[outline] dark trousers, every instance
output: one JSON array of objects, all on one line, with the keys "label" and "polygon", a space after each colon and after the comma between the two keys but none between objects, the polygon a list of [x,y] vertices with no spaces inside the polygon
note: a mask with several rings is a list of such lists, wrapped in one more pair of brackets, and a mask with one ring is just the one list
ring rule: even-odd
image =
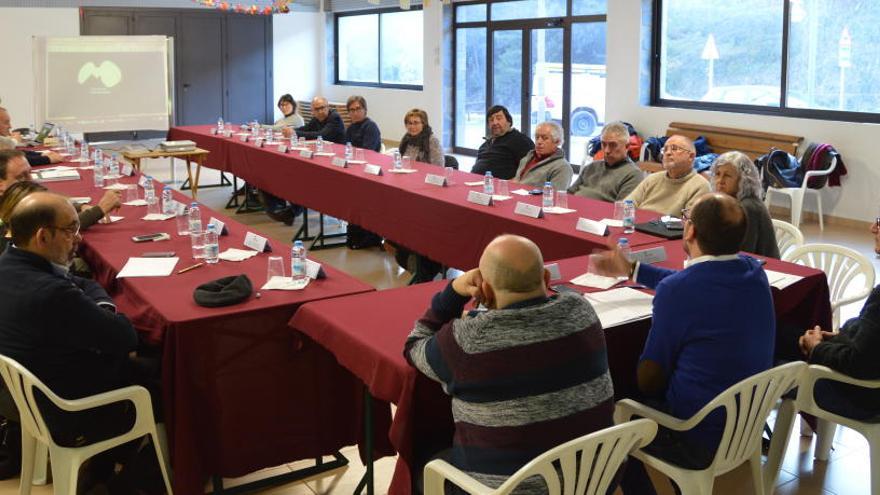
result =
[{"label": "dark trousers", "polygon": [[[715,452],[685,437],[683,433],[660,426],[654,440],[643,449],[647,453],[683,468],[701,470],[709,466],[714,458]],[[634,457],[630,457],[627,462],[621,483],[622,492],[627,495],[656,495],[655,490],[643,463]],[[676,493],[680,493],[679,488],[673,483]]]}]

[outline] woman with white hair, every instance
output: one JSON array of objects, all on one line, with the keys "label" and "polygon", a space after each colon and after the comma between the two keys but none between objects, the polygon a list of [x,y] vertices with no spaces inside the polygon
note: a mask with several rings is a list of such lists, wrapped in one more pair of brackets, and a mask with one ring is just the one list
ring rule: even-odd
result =
[{"label": "woman with white hair", "polygon": [[535,130],[535,148],[527,153],[521,160],[513,179],[519,183],[536,187],[542,187],[546,181],[551,182],[556,190],[564,191],[568,189],[571,184],[573,172],[571,165],[567,161],[561,147],[564,143],[563,130],[556,122],[549,121],[538,124]]},{"label": "woman with white hair", "polygon": [[711,166],[714,190],[732,196],[739,201],[747,215],[748,225],[741,249],[747,252],[774,258],[780,257],[774,229],[769,213],[761,199],[763,191],[758,171],[752,161],[743,153],[736,151],[730,151],[719,155]]}]

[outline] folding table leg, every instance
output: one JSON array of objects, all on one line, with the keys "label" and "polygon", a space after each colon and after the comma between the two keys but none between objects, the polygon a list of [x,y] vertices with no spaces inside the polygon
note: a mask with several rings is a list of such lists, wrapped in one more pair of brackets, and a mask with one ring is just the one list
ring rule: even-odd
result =
[{"label": "folding table leg", "polygon": [[373,442],[374,438],[372,410],[373,406],[372,396],[365,385],[364,392],[364,436],[366,455],[365,464],[366,470],[361,480],[355,489],[354,494],[360,495],[365,487],[367,491],[367,495],[374,495],[374,475]]},{"label": "folding table leg", "polygon": [[312,477],[318,474],[331,471],[348,465],[348,459],[339,452],[333,453],[334,461],[324,463],[322,458],[316,458],[316,464],[313,466],[247,483],[230,488],[223,488],[223,477],[216,475],[211,477],[213,494],[231,495],[247,493],[273,486],[277,486]]}]

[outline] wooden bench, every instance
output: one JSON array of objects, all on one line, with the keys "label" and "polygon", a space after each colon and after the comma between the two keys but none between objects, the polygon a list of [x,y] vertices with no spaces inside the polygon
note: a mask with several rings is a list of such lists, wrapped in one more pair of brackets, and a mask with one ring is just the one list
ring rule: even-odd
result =
[{"label": "wooden bench", "polygon": [[[804,137],[734,128],[677,122],[671,122],[666,132],[666,136],[683,135],[695,141],[699,136],[704,136],[713,152],[719,154],[729,151],[741,151],[753,160],[767,153],[773,148],[780,149],[796,156]],[[664,169],[661,164],[651,161],[644,161],[644,155],[638,163],[639,167],[644,171],[651,173]]]}]

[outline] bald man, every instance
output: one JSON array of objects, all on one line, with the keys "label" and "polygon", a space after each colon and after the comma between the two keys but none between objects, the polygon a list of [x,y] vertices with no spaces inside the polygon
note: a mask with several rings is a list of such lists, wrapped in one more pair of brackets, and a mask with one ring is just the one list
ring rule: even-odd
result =
[{"label": "bald man", "polygon": [[691,205],[694,199],[710,190],[709,183],[704,177],[693,170],[693,162],[696,155],[694,144],[689,138],[679,135],[673,135],[667,140],[663,150],[663,163],[664,171],[653,173],[646,178],[625,198],[633,200],[637,208],[650,210],[667,215],[678,217],[682,209]]},{"label": "bald man", "polygon": [[345,144],[345,129],[343,121],[340,115],[330,105],[326,98],[317,95],[312,101],[312,117],[306,125],[296,129],[297,135],[311,140],[321,136],[323,140],[340,144]]},{"label": "bald man", "polygon": [[[40,152],[28,150],[25,151],[27,162],[33,166],[52,164],[61,162],[63,159],[61,155],[52,151],[44,151]],[[0,107],[0,137],[10,138],[14,143],[18,143],[22,139],[19,134],[11,132],[12,127],[10,114],[7,109]]]},{"label": "bald man", "polygon": [[[489,486],[497,487],[537,454],[572,439],[609,426],[613,407],[613,389],[608,369],[604,337],[596,314],[590,304],[576,293],[547,297],[548,276],[539,247],[524,237],[506,235],[494,239],[485,249],[478,267],[458,277],[433,297],[430,308],[416,324],[405,345],[405,355],[409,362],[429,378],[438,381],[452,397],[452,412],[456,427],[452,449],[438,455]],[[472,299],[483,303],[489,309],[470,317],[461,317],[464,306]],[[421,464],[438,453],[419,451],[414,473],[421,473]],[[529,493],[546,493],[543,481],[531,480]]]},{"label": "bald man", "polygon": [[[628,261],[619,251],[604,252],[595,264],[602,275],[625,276],[656,291],[653,303],[652,325],[637,370],[637,378],[640,391],[667,413],[682,419],[689,418],[723,391],[739,381],[771,368],[776,328],[772,298],[766,274],[757,259],[737,254],[747,228],[747,218],[742,207],[735,198],[721,193],[709,193],[698,198],[691,209],[683,212],[684,226],[683,248],[689,257],[684,270],[676,271]],[[662,429],[646,450],[674,464],[693,469],[703,469],[709,465],[717,449],[724,423],[724,414],[715,412],[691,431],[684,434]],[[641,495],[655,493],[641,463],[631,458],[623,483],[624,493]]]}]

